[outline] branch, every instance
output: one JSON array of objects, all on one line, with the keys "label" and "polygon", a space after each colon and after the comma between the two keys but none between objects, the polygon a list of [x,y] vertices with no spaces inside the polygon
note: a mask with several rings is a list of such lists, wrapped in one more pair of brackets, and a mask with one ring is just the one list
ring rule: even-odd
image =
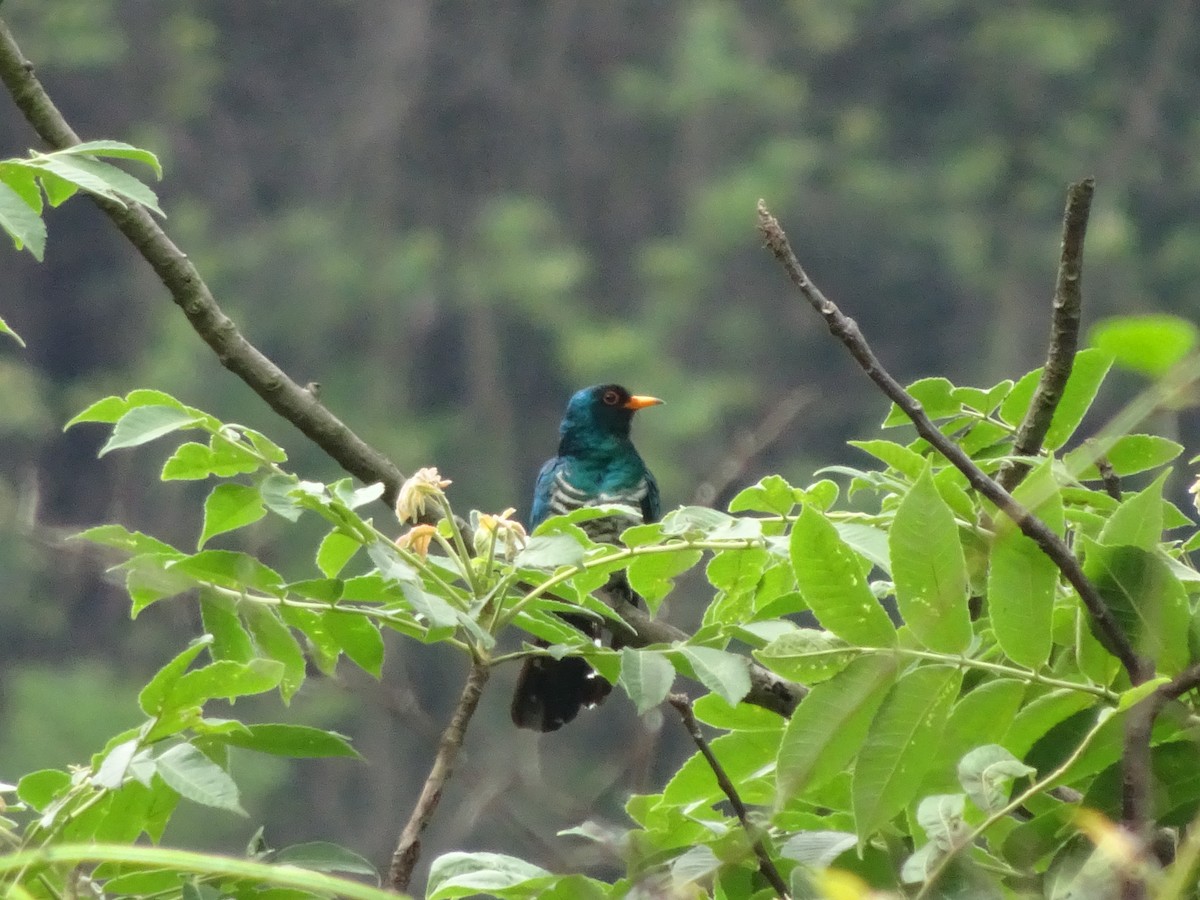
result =
[{"label": "branch", "polygon": [[[403,476],[397,467],[376,449],[365,443],[307,390],[296,383],[242,335],[233,321],[223,313],[193,263],[169,238],[146,209],[135,203],[126,205],[92,195],[93,200],[149,264],[198,334],[213,349],[222,365],[238,376],[276,412],[317,444],[345,470],[366,483],[381,482],[385,485],[384,501],[392,505]],[[28,123],[49,147],[60,150],[81,142],[34,75],[32,64],[26,60],[4,21],[0,19],[0,78]]]},{"label": "branch", "polygon": [[[1078,343],[1082,300],[1081,283],[1084,242],[1095,184],[1094,179],[1088,178],[1069,186],[1064,214],[1061,253],[1054,294],[1050,345],[1047,360],[1029,409],[1018,431],[1013,453],[1019,456],[1037,456],[1072,371]],[[998,482],[1006,490],[1011,491],[1021,480],[1030,467],[1024,463],[1010,463],[1000,474]]]},{"label": "branch", "polygon": [[438,751],[417,803],[402,831],[392,858],[387,884],[392,890],[402,893],[407,890],[421,851],[420,836],[436,810],[465,738],[466,728],[476,709],[490,673],[488,664],[475,660],[472,664],[468,677],[450,722],[441,737]]},{"label": "branch", "polygon": [[1150,747],[1153,728],[1158,716],[1167,704],[1200,687],[1200,662],[1186,669],[1172,680],[1160,686],[1130,710],[1123,741],[1122,766],[1122,813],[1123,823],[1127,830],[1139,838],[1144,847],[1150,836],[1149,830],[1153,817],[1153,783]]},{"label": "branch", "polygon": [[735,787],[703,735],[694,714],[690,699],[684,694],[672,694],[666,699],[678,711],[685,727],[713,772],[719,787],[729,800],[742,827],[753,840],[753,849],[759,861],[760,871],[782,899],[790,898],[789,889],[766,849],[761,838],[754,837],[754,829],[748,818],[748,812]]},{"label": "branch", "polygon": [[848,317],[813,284],[798,262],[780,225],[760,199],[758,206],[759,229],[771,251],[802,295],[825,320],[831,333],[840,340],[870,378],[912,421],[918,433],[965,475],[972,487],[994,504],[1052,560],[1069,583],[1076,589],[1097,627],[1127,671],[1134,686],[1145,681],[1147,667],[1136,654],[1128,638],[1118,625],[1095,588],[1085,576],[1079,563],[1063,540],[1021,505],[1000,485],[984,473],[963,450],[938,430],[919,404],[884,368],[869,346],[855,321]]}]

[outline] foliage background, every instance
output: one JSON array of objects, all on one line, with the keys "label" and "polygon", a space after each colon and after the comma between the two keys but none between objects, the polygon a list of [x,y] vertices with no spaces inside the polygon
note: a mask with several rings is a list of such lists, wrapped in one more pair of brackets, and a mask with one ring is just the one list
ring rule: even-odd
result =
[{"label": "foliage background", "polygon": [[[1084,279],[1087,315],[1169,310],[1194,319],[1200,260],[1200,169],[1195,157],[1200,46],[1191,2],[986,4],[952,0],[756,3],[441,3],[134,0],[9,0],[3,12],[81,136],[122,138],[156,151],[168,171],[159,191],[171,231],[195,258],[227,312],[298,381],[318,380],[328,405],[406,470],[434,463],[453,479],[457,506],[524,507],[535,467],[552,449],[563,400],[577,386],[611,378],[670,402],[640,419],[637,440],[662,482],[667,507],[688,502],[756,426],[800,387],[808,401],[782,437],[746,463],[739,485],[776,470],[800,482],[882,418],[885,405],[789,292],[753,231],[753,201],[767,196],[813,276],[856,317],[903,381],[936,372],[958,383],[989,384],[1040,362],[1065,182],[1097,175]],[[157,483],[155,454],[95,456],[101,434],[60,425],[95,397],[151,385],[287,443],[298,471],[332,479],[331,465],[281,425],[194,337],[148,272],[86,202],[51,212],[47,264],[7,252],[0,273],[2,313],[30,348],[0,343],[0,778],[85,757],[134,709],[133,688],[200,628],[185,605],[156,605],[129,628],[125,592],[104,579],[105,558],[62,537],[89,524],[116,520],[183,545],[200,527],[178,511],[198,506],[202,489]],[[508,725],[506,682],[492,684],[426,854],[457,845],[519,853],[554,866],[587,849],[553,834],[589,816],[620,818],[623,793],[657,784],[687,749],[620,701],[541,742]],[[296,702],[299,717],[349,733],[369,763],[327,761],[241,773],[248,809],[276,843],[330,837],[382,861],[412,800],[461,674],[456,661],[404,648],[378,685],[353,676],[307,688]],[[175,838],[236,849],[254,829],[248,822],[196,816]],[[12,107],[0,107],[1,156],[18,155],[32,139]],[[285,563],[291,550],[268,525],[253,532],[254,552]],[[669,612],[682,625],[695,618],[684,589]],[[1157,422],[1189,445],[1188,423]]]}]

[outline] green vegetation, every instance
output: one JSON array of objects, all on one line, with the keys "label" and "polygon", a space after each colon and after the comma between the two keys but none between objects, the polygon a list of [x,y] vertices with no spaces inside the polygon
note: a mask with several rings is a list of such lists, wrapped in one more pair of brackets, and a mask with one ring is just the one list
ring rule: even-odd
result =
[{"label": "green vegetation", "polygon": [[[222,897],[380,896],[375,885],[426,886],[429,896],[624,896],[629,892],[811,897],[1194,897],[1200,840],[1193,690],[1200,675],[1195,527],[1180,484],[1198,361],[1194,286],[1200,278],[1192,101],[1197,88],[1187,4],[995,8],[962,2],[637,6],[565,3],[556,15],[468,15],[456,4],[188,5],[61,0],[49,7],[9,0],[2,12],[80,133],[128,137],[75,144],[22,110],[51,149],[1,148],[0,225],[15,245],[0,280],[0,571],[0,894]],[[526,536],[503,510],[523,502],[565,396],[581,384],[614,379],[669,399],[666,413],[637,434],[673,512],[609,547],[589,542],[574,514]],[[913,435],[906,396],[887,412],[815,317],[780,296],[786,286],[752,232],[753,202],[764,196],[789,226],[803,262],[854,317],[930,420]],[[1084,337],[1044,410],[1042,358],[1062,183],[1089,171],[1098,175],[1089,233]],[[535,746],[509,728],[503,708],[516,661],[537,653],[579,653],[618,687],[609,703]],[[90,194],[128,238],[161,219],[245,335],[294,378],[279,394],[197,321],[196,277],[154,268],[195,329],[161,298],[162,287],[76,193]],[[441,471],[406,483],[429,501],[423,522],[404,532],[391,513],[405,473],[435,462]],[[612,610],[589,594],[622,568],[651,611]],[[620,650],[593,646],[556,614],[582,608],[624,639]],[[197,331],[264,400],[222,374]],[[354,432],[324,431],[327,406]]]}]

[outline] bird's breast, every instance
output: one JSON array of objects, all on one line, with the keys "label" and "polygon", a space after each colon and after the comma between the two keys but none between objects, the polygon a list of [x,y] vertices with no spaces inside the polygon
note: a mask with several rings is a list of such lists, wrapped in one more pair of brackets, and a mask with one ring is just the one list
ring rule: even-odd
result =
[{"label": "bird's breast", "polygon": [[631,507],[630,515],[610,516],[586,521],[579,524],[592,539],[599,542],[614,542],[621,531],[628,527],[642,522],[641,508],[649,490],[649,483],[644,477],[627,487],[613,487],[601,483],[593,487],[581,487],[570,480],[566,472],[560,470],[555,476],[552,486],[549,508],[552,515],[563,515],[580,508],[618,504]]}]

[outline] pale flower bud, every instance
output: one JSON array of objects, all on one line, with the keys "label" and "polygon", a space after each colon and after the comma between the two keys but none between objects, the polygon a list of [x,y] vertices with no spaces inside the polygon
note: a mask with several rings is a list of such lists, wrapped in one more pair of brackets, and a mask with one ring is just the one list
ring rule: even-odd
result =
[{"label": "pale flower bud", "polygon": [[449,479],[442,479],[436,467],[428,467],[420,469],[404,482],[399,492],[395,507],[396,515],[400,522],[417,521],[425,512],[427,499],[442,495],[444,489],[452,483]]},{"label": "pale flower bud", "polygon": [[515,512],[515,508],[510,508],[498,515],[482,513],[476,518],[473,540],[475,552],[482,557],[488,553],[493,541],[499,553],[503,558],[511,560],[516,554],[526,546],[528,538],[524,526],[519,522],[509,519]]},{"label": "pale flower bud", "polygon": [[401,548],[407,549],[423,558],[427,557],[430,544],[437,530],[435,526],[426,524],[412,526],[409,531],[397,538],[396,545]]}]

